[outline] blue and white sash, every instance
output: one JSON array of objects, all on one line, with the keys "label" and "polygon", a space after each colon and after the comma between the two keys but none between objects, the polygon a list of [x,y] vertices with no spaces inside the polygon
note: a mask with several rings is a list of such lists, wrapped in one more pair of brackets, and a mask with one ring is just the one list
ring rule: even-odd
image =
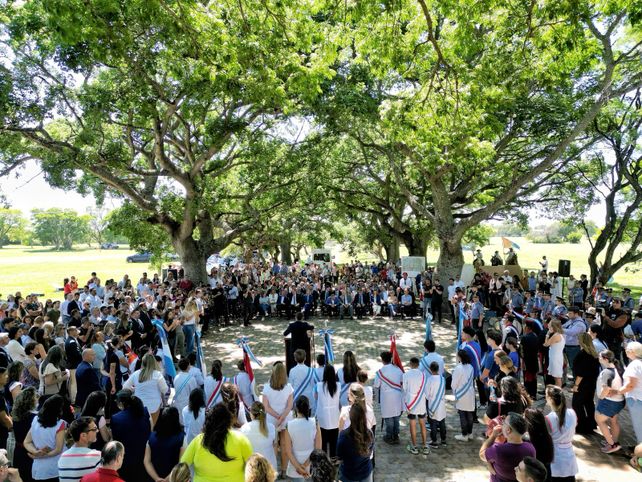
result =
[{"label": "blue and white sash", "polygon": [[431,419],[438,408],[445,395],[445,380],[443,376],[440,376],[440,380],[438,389],[435,398],[429,405],[429,415]]},{"label": "blue and white sash", "polygon": [[473,369],[469,378],[466,382],[463,387],[462,387],[458,390],[455,391],[455,396],[456,400],[460,400],[463,396],[465,396],[468,391],[473,388],[474,373]]},{"label": "blue and white sash", "polygon": [[313,368],[309,367],[306,376],[304,380],[297,388],[294,392],[293,398],[295,402],[303,393],[311,381],[313,377],[313,372],[315,371]]},{"label": "blue and white sash", "polygon": [[185,379],[181,385],[176,391],[174,396],[174,400],[176,400],[180,394],[187,385],[192,378],[193,376],[190,374],[188,374],[188,375]]}]

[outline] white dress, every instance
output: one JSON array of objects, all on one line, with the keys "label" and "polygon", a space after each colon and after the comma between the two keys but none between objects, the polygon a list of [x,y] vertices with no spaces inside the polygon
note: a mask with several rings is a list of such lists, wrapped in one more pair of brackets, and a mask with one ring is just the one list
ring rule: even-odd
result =
[{"label": "white dress", "polygon": [[[291,441],[293,455],[300,464],[307,460],[314,448],[316,433],[316,421],[314,417],[310,417],[309,419],[299,418],[292,420],[287,423],[287,428]],[[288,462],[286,476],[296,479],[301,478],[292,464]]]},{"label": "white dress", "polygon": [[563,352],[565,344],[565,340],[564,335],[561,335],[561,341],[558,342],[549,346],[549,357],[548,374],[555,378],[561,378],[563,375],[563,366],[564,356]]},{"label": "white dress", "polygon": [[[288,383],[282,390],[273,390],[269,384],[265,384],[262,395],[264,405],[266,398],[272,410],[280,414],[284,411],[287,405],[288,399],[293,393],[293,387]],[[280,426],[276,427],[278,431],[284,430],[288,420],[289,422],[292,418],[291,410],[284,421]],[[277,420],[271,415],[267,413],[267,420],[269,424],[277,425]]]},{"label": "white dress", "polygon": [[577,421],[577,416],[572,409],[567,409],[564,424],[560,429],[558,415],[554,412],[550,412],[546,417],[548,421],[554,446],[554,458],[551,464],[551,477],[570,477],[575,476],[578,472],[578,466],[572,443],[573,438]]},{"label": "white dress", "polygon": [[240,432],[244,434],[251,442],[253,449],[253,453],[257,453],[265,457],[276,471],[278,470],[276,457],[274,448],[274,444],[276,436],[276,430],[273,424],[267,423],[268,434],[266,437],[260,430],[260,424],[258,420],[254,420],[245,424],[240,428]]},{"label": "white dress", "polygon": [[159,410],[162,402],[162,396],[168,391],[168,386],[161,372],[156,369],[152,374],[151,378],[143,382],[138,381],[142,370],[136,370],[123,386],[123,389],[129,389],[133,391],[136,396],[142,400],[143,404],[148,410],[150,414]]}]

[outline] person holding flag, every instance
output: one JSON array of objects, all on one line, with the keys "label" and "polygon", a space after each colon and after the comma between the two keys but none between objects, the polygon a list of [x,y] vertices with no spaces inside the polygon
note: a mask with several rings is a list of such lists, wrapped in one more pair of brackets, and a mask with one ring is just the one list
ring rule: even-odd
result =
[{"label": "person holding flag", "polygon": [[314,368],[305,365],[306,354],[304,350],[298,348],[294,353],[294,359],[297,364],[290,371],[289,380],[294,390],[293,398],[295,403],[298,398],[302,395],[306,396],[310,402],[310,407],[313,417],[315,412],[315,406],[313,394],[314,388]]},{"label": "person holding flag", "polygon": [[397,366],[392,364],[393,354],[389,351],[383,351],[380,355],[383,365],[381,369],[377,371],[373,383],[373,387],[380,405],[381,414],[385,431],[383,438],[384,442],[391,444],[399,444],[399,422],[401,414],[403,410],[403,398],[402,387],[403,371]]},{"label": "person holding flag", "polygon": [[403,374],[402,386],[404,397],[404,403],[409,421],[410,429],[411,442],[405,449],[413,455],[419,454],[419,450],[417,446],[417,420],[419,420],[423,447],[422,452],[425,455],[430,454],[430,449],[427,443],[427,433],[425,424],[426,412],[426,397],[425,393],[427,378],[424,373],[419,370],[419,361],[417,357],[412,357],[409,362],[410,370]]}]

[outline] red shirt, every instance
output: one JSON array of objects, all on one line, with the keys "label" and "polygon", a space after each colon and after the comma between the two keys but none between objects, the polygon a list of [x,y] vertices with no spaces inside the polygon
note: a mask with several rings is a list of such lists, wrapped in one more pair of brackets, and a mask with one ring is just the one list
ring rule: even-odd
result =
[{"label": "red shirt", "polygon": [[99,467],[96,471],[90,474],[86,475],[82,477],[81,482],[126,482],[120,478],[116,470]]}]

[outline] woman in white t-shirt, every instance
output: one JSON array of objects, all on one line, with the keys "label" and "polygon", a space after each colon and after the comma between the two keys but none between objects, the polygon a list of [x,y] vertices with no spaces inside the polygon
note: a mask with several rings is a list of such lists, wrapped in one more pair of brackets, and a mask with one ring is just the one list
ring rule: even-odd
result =
[{"label": "woman in white t-shirt", "polygon": [[339,430],[340,406],[340,395],[341,391],[340,386],[336,379],[336,373],[332,364],[326,363],[324,369],[322,381],[318,382],[315,388],[316,406],[317,404],[316,412],[321,432],[323,450],[331,457],[335,457]]},{"label": "woman in white t-shirt", "polygon": [[159,415],[163,397],[169,388],[164,378],[162,373],[158,370],[158,366],[155,358],[152,354],[148,353],[143,358],[140,370],[135,371],[123,385],[123,389],[129,389],[140,399],[150,414],[153,428]]},{"label": "woman in white t-shirt", "polygon": [[638,444],[642,443],[642,343],[636,342],[631,342],[626,347],[626,354],[631,362],[626,368],[623,374],[623,386],[618,390],[611,392],[626,396],[626,404],[629,410],[634,431]]},{"label": "woman in white t-shirt", "polygon": [[[302,481],[310,476],[310,455],[314,449],[321,449],[321,433],[314,417],[310,417],[310,403],[307,397],[303,395],[297,399],[296,406],[296,418],[287,422],[287,429],[283,431],[284,437],[282,446],[287,455],[288,461],[286,474],[291,480]],[[282,476],[279,478],[286,478]]]},{"label": "woman in white t-shirt", "polygon": [[59,345],[55,345],[49,349],[47,356],[39,368],[39,394],[42,398],[40,403],[44,402],[44,397],[53,395],[59,393],[63,383],[67,382],[68,376],[68,371],[61,368],[63,357],[63,353],[62,349]]},{"label": "woman in white t-shirt", "polygon": [[195,299],[190,299],[186,305],[182,312],[183,328],[182,330],[185,338],[185,354],[188,355],[194,351],[194,336],[199,317],[199,309]]},{"label": "woman in white t-shirt", "polygon": [[205,420],[206,406],[204,390],[197,388],[190,393],[188,405],[182,409],[182,415],[185,433],[185,446],[189,445],[192,440],[201,433]]},{"label": "woman in white t-shirt", "polygon": [[354,404],[363,404],[365,409],[368,428],[372,430],[373,434],[376,427],[376,418],[373,409],[367,405],[363,387],[359,383],[354,383],[350,385],[348,392],[348,399],[349,405],[341,408],[339,423],[339,430],[340,432],[350,427],[350,410]]},{"label": "woman in white t-shirt", "polygon": [[598,378],[596,386],[596,393],[598,400],[595,415],[595,419],[606,441],[606,445],[601,448],[602,452],[611,453],[618,451],[621,447],[618,442],[620,431],[620,426],[618,420],[618,415],[625,406],[624,396],[616,393],[611,394],[613,390],[618,390],[623,386],[623,381],[616,367],[614,353],[608,350],[605,350],[599,353],[599,360],[602,370]]},{"label": "woman in white t-shirt", "polygon": [[[288,382],[285,365],[280,361],[274,364],[269,383],[264,386],[262,397],[262,403],[264,404],[267,415],[267,422],[274,425],[279,435],[280,446],[284,447],[284,430],[288,421],[292,420],[293,394],[293,388]],[[287,454],[282,448],[281,453],[281,467],[285,467],[287,460]]]},{"label": "woman in white t-shirt", "polygon": [[274,425],[267,423],[265,407],[261,402],[254,402],[250,409],[251,421],[243,425],[240,430],[251,442],[253,449],[253,453],[262,455],[269,461],[275,471],[278,471],[276,453],[277,453],[276,432]]}]

